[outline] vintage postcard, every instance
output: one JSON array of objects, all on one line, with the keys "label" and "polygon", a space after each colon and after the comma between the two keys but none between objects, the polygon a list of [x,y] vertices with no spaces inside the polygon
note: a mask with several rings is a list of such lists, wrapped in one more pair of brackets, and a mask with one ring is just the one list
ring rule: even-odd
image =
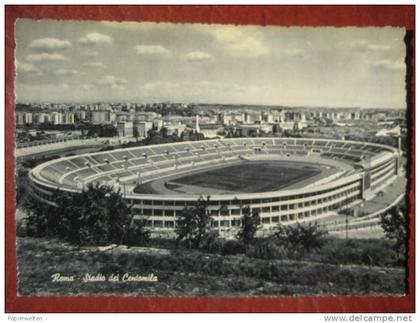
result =
[{"label": "vintage postcard", "polygon": [[403,25],[294,26],[222,23],[132,21],[17,17],[14,23],[13,78],[14,147],[16,255],[16,297],[104,296],[137,299],[148,297],[174,298],[182,301],[183,297],[260,298],[270,296],[272,302],[290,297],[370,297],[408,300],[413,291],[409,281],[412,232],[409,219],[414,216],[410,195],[413,189],[412,175],[413,95],[411,85],[414,32]]}]

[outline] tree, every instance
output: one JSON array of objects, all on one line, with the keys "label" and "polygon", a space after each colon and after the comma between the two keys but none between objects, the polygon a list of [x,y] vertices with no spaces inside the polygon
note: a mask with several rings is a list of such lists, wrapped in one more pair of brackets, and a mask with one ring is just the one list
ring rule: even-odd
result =
[{"label": "tree", "polygon": [[32,233],[37,236],[50,237],[55,237],[67,242],[81,246],[86,245],[124,244],[126,243],[135,244],[136,236],[139,241],[147,241],[149,237],[150,232],[144,228],[144,223],[134,221],[134,215],[132,211],[132,206],[127,205],[119,191],[114,191],[111,187],[91,184],[80,194],[72,194],[57,190],[54,194],[53,198],[54,204],[49,205],[40,201],[36,200],[31,208],[28,223],[33,228]]},{"label": "tree", "polygon": [[92,137],[113,137],[118,135],[117,128],[112,125],[90,125],[88,129],[87,136]]},{"label": "tree", "polygon": [[403,248],[405,246],[407,235],[408,215],[406,203],[401,204],[393,207],[383,214],[381,215],[380,222],[381,226],[385,232],[385,236],[389,239],[395,241],[394,247],[397,252],[403,249]]},{"label": "tree", "polygon": [[279,225],[277,231],[274,235],[276,238],[278,243],[283,246],[287,249],[291,248],[301,250],[308,251],[321,248],[325,241],[324,237],[327,235],[327,232],[323,230],[315,223],[304,224],[297,223],[297,224],[287,226]]},{"label": "tree", "polygon": [[273,135],[274,134],[281,135],[282,131],[282,129],[279,124],[274,124],[272,128]]},{"label": "tree", "polygon": [[28,170],[23,167],[18,167],[17,170],[16,179],[15,177],[16,185],[16,194],[15,196],[16,206],[20,207],[25,208],[26,205],[30,196],[30,192],[28,178]]},{"label": "tree", "polygon": [[168,129],[166,127],[162,127],[160,130],[160,133],[163,138],[169,137],[168,136]]},{"label": "tree", "polygon": [[243,208],[243,215],[241,219],[241,228],[237,234],[237,238],[243,242],[246,248],[251,242],[254,238],[257,231],[261,222],[261,219],[258,211],[254,210],[251,212],[250,206],[246,206],[248,207]]},{"label": "tree", "polygon": [[177,217],[177,223],[175,231],[177,235],[176,241],[178,245],[178,243],[183,240],[185,240],[186,244],[189,249],[194,248],[199,248],[203,240],[210,232],[212,221],[208,208],[209,202],[209,197],[205,198],[201,197],[196,201],[194,206],[190,207],[185,207],[180,213]]},{"label": "tree", "polygon": [[295,133],[299,132],[299,126],[298,122],[295,122],[293,126],[293,132]]},{"label": "tree", "polygon": [[26,219],[26,233],[28,236],[35,237],[53,238],[57,236],[58,223],[59,221],[57,214],[57,208],[53,205],[42,202],[36,198],[30,197],[26,205],[26,209],[28,213],[28,217]]}]

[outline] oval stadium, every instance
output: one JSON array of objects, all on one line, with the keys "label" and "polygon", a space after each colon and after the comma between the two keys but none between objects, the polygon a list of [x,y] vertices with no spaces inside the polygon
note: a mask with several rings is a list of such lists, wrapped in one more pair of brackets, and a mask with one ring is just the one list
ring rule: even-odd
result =
[{"label": "oval stadium", "polygon": [[209,210],[214,220],[212,225],[222,233],[239,227],[243,207],[247,206],[260,212],[263,229],[269,229],[280,224],[288,225],[301,221],[313,221],[332,216],[365,200],[371,199],[394,180],[400,168],[400,150],[388,146],[360,142],[324,139],[296,138],[259,138],[219,139],[147,146],[78,155],[49,161],[34,168],[29,175],[35,196],[48,203],[56,189],[80,194],[89,183],[106,184],[120,190],[128,203],[133,205],[134,218],[145,218],[148,226],[156,232],[173,232],[177,213],[194,203],[201,196],[210,198]]}]

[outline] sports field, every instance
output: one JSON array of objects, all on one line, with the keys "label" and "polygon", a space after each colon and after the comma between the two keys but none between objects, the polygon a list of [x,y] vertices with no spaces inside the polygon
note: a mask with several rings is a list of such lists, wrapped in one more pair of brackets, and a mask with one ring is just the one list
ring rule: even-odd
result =
[{"label": "sports field", "polygon": [[214,189],[248,193],[269,191],[273,191],[318,174],[322,171],[317,168],[306,165],[294,165],[290,163],[282,163],[274,161],[268,161],[264,162],[246,162],[241,164],[219,168],[195,174],[185,176],[177,178],[171,181],[171,184],[199,186]]}]

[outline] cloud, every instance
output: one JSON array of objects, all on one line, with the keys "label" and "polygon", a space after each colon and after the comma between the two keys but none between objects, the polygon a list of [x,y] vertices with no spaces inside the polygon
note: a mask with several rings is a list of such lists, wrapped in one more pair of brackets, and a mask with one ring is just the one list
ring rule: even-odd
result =
[{"label": "cloud", "polygon": [[172,52],[163,46],[161,45],[137,45],[133,47],[137,53],[137,54],[147,56],[154,56],[158,55],[167,57],[172,56]]},{"label": "cloud", "polygon": [[159,81],[155,82],[149,82],[144,84],[140,86],[141,88],[142,89],[147,91],[162,90],[162,89],[167,90],[173,89],[177,89],[181,86],[177,83],[176,83],[165,81]]},{"label": "cloud", "polygon": [[197,62],[210,61],[214,60],[214,57],[210,54],[206,52],[200,51],[195,51],[187,54],[186,57],[187,61],[192,62]]},{"label": "cloud", "polygon": [[302,57],[305,55],[305,51],[303,49],[299,48],[290,48],[292,49],[285,50],[285,54],[289,56]]},{"label": "cloud", "polygon": [[57,61],[65,61],[69,59],[67,57],[60,54],[54,53],[40,53],[38,54],[31,54],[27,55],[26,60],[30,62],[38,62]]},{"label": "cloud", "polygon": [[28,63],[21,63],[16,60],[16,63],[15,63],[18,75],[19,74],[25,74],[40,75],[44,74],[42,72],[39,68],[32,64]]},{"label": "cloud", "polygon": [[37,50],[40,50],[48,52],[60,51],[71,46],[71,45],[70,41],[53,38],[41,38],[43,39],[38,39],[31,42],[29,46],[29,48]]},{"label": "cloud", "polygon": [[214,28],[212,27],[203,29],[204,32],[212,36],[215,41],[223,44],[230,43],[238,41],[242,38],[244,37],[244,33],[237,28],[232,26],[222,26],[220,27]]},{"label": "cloud", "polygon": [[98,56],[98,53],[95,51],[85,51],[87,52],[83,52],[82,55],[86,57],[94,57]]},{"label": "cloud", "polygon": [[127,83],[126,80],[122,79],[119,79],[112,75],[107,75],[100,79],[96,82],[98,85],[108,87],[112,89],[124,89],[124,87],[123,85]]},{"label": "cloud", "polygon": [[59,69],[57,70],[56,70],[52,73],[56,76],[63,77],[71,77],[73,76],[83,74],[79,71],[74,69]]},{"label": "cloud", "polygon": [[225,47],[226,51],[233,57],[248,58],[257,58],[268,54],[269,49],[259,41],[251,37],[246,38],[239,41],[229,44]]},{"label": "cloud", "polygon": [[83,90],[87,91],[91,90],[95,88],[94,85],[90,84],[84,84],[82,88],[83,88]]},{"label": "cloud", "polygon": [[370,64],[375,68],[380,70],[393,71],[404,71],[406,70],[406,66],[403,60],[396,60],[394,61],[387,59],[383,60],[381,60],[374,62]]},{"label": "cloud", "polygon": [[148,32],[146,31],[165,30],[170,29],[174,27],[174,24],[167,23],[163,23],[141,22],[126,22],[106,21],[101,21],[100,23],[105,26],[115,28],[133,31],[143,31]]},{"label": "cloud", "polygon": [[84,67],[95,69],[102,69],[106,67],[104,63],[100,62],[86,62],[88,63],[84,63],[83,66]]},{"label": "cloud", "polygon": [[364,39],[359,39],[361,40],[356,40],[349,43],[348,45],[352,50],[363,51],[388,51],[392,48],[390,46],[377,44],[373,44]]},{"label": "cloud", "polygon": [[89,33],[79,39],[79,43],[83,45],[90,46],[96,45],[99,44],[109,44],[113,42],[112,38],[109,36],[104,34],[93,32],[95,33]]},{"label": "cloud", "polygon": [[257,35],[250,34],[251,30],[245,31],[240,30],[237,26],[220,26],[216,27],[212,26],[197,26],[196,30],[210,36],[216,44],[216,46],[223,49],[228,54],[234,57],[241,58],[256,58],[268,54],[269,50],[260,40],[256,39]]}]

